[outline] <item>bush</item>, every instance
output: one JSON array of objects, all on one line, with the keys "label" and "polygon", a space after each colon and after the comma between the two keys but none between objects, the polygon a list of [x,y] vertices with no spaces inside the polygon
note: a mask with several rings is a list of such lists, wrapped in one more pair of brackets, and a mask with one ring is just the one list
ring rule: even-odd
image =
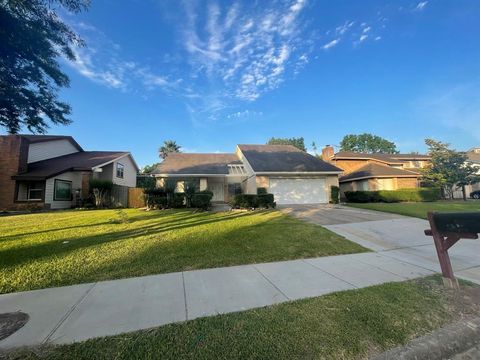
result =
[{"label": "bush", "polygon": [[340,188],[337,186],[332,185],[331,188],[331,203],[336,204],[340,203],[339,202],[339,198]]},{"label": "bush", "polygon": [[275,208],[274,195],[272,194],[262,194],[258,195],[252,194],[239,194],[234,196],[233,200],[231,203],[232,207],[237,208],[251,209],[254,208]]},{"label": "bush", "polygon": [[170,202],[169,206],[173,208],[183,208],[185,205],[184,201],[185,199],[185,194],[183,193],[174,193],[173,196],[170,197]]},{"label": "bush", "polygon": [[257,197],[257,204],[259,208],[275,208],[276,205],[274,201],[274,195],[272,194],[267,193],[263,194],[258,194]]},{"label": "bush", "polygon": [[141,188],[148,189],[155,188],[156,184],[156,180],[154,177],[145,175],[137,175],[136,187]]},{"label": "bush", "polygon": [[211,200],[213,197],[213,193],[209,191],[201,191],[203,192],[198,192],[193,195],[191,201],[192,208],[193,207],[198,208],[204,210],[208,210],[211,206]]},{"label": "bush", "polygon": [[257,195],[263,195],[268,193],[266,188],[262,187],[258,187],[260,188],[257,188]]},{"label": "bush", "polygon": [[384,202],[388,203],[399,202],[419,202],[436,201],[441,198],[440,190],[437,188],[414,188],[412,189],[384,190],[374,191],[349,191],[345,192],[345,196],[349,202],[357,203],[378,202]]},{"label": "bush", "polygon": [[108,180],[94,179],[90,179],[89,184],[90,190],[94,197],[95,207],[103,207],[107,206],[107,198],[111,191],[114,185],[112,181]]}]

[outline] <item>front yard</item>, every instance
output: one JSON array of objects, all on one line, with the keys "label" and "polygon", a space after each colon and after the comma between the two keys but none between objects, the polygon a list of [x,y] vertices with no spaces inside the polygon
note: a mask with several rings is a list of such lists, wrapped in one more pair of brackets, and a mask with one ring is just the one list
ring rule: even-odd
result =
[{"label": "front yard", "polygon": [[4,293],[112,279],[214,267],[362,252],[367,250],[319,226],[298,220],[276,211],[250,212],[199,213],[182,210],[176,211],[172,210],[147,212],[135,209],[116,210],[67,211],[0,217],[0,293]]},{"label": "front yard", "polygon": [[248,311],[198,319],[148,330],[91,340],[81,343],[55,347],[45,347],[8,354],[7,359],[217,359],[221,358],[244,359],[352,359],[365,358],[401,344],[462,317],[479,314],[479,289],[464,284],[460,292],[444,290],[439,276],[405,282],[385,284],[356,290],[352,290]]},{"label": "front yard", "polygon": [[426,219],[428,211],[449,212],[459,212],[480,211],[480,201],[439,201],[435,202],[426,202],[404,203],[348,203],[347,205],[352,207],[386,212],[421,218]]}]

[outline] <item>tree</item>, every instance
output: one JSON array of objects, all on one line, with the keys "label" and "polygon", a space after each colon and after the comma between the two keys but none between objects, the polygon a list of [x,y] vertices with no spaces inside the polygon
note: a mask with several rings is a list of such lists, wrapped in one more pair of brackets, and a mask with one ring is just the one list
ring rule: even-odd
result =
[{"label": "tree", "polygon": [[464,200],[466,200],[466,193],[465,186],[474,183],[480,182],[480,176],[477,175],[478,169],[468,162],[467,154],[450,149],[449,144],[436,141],[432,139],[426,139],[425,142],[429,149],[429,154],[431,157],[430,165],[423,170],[423,181],[430,185],[441,187],[444,198],[453,198],[453,192],[455,188],[461,188],[463,193]]},{"label": "tree", "polygon": [[171,140],[166,140],[163,145],[159,148],[159,155],[164,161],[170,153],[177,153],[181,152],[181,146],[176,143],[175,141]]},{"label": "tree", "polygon": [[381,137],[367,133],[356,135],[352,134],[344,136],[340,144],[341,151],[348,151],[366,153],[381,153],[394,154],[398,152],[394,143],[387,140]]},{"label": "tree", "polygon": [[155,170],[159,164],[160,163],[155,163],[151,165],[146,165],[142,168],[140,172],[143,174],[149,174]]},{"label": "tree", "polygon": [[72,61],[75,57],[72,46],[83,46],[84,42],[75,34],[73,30],[60,19],[55,12],[55,5],[73,13],[78,13],[88,8],[90,0],[1,0],[0,5],[0,126],[4,127],[11,134],[17,134],[24,126],[32,133],[45,133],[48,126],[47,121],[56,124],[68,125],[72,121],[67,117],[71,112],[71,107],[66,103],[58,100],[57,94],[60,87],[69,87],[69,79],[66,74],[61,71],[58,60],[61,55]]},{"label": "tree", "polygon": [[296,137],[290,138],[278,138],[272,137],[267,143],[267,145],[291,145],[303,151],[306,151],[306,149],[303,137],[295,138]]}]

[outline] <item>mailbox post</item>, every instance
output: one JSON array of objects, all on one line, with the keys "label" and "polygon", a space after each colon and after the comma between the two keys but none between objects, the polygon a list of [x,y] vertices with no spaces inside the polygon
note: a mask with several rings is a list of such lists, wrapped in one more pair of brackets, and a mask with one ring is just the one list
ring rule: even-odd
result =
[{"label": "mailbox post", "polygon": [[443,277],[444,286],[451,288],[458,288],[458,282],[454,275],[448,252],[448,251],[455,243],[461,239],[478,239],[478,233],[480,233],[480,212],[464,213],[444,213],[428,212],[428,218],[430,225],[430,229],[425,230],[425,235],[433,237]]}]

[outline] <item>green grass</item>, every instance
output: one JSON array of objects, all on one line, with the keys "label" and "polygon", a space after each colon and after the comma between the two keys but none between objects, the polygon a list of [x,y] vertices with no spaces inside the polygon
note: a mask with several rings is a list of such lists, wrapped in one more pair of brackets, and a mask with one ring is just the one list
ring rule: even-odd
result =
[{"label": "green grass", "polygon": [[147,212],[135,209],[119,210],[67,211],[0,217],[0,292],[4,293],[103,280],[204,268],[361,252],[367,250],[317,225],[307,223],[282,214],[278,211],[213,213],[169,210]]},{"label": "green grass", "polygon": [[447,291],[440,284],[440,277],[435,276],[407,282],[392,283],[361,289],[342,292],[243,312],[198,319],[182,323],[173,324],[149,330],[90,340],[85,342],[63,346],[38,348],[33,351],[24,351],[10,355],[11,359],[21,358],[32,359],[44,358],[55,359],[269,359],[309,359],[313,358],[342,359],[365,358],[373,353],[377,353],[407,342],[411,339],[438,328],[463,315],[478,314],[478,306],[472,306],[463,293],[461,297],[453,291]]},{"label": "green grass", "polygon": [[438,201],[436,202],[427,202],[405,203],[348,203],[349,206],[358,208],[381,211],[426,219],[428,211],[449,212],[457,212],[480,211],[480,201]]}]

